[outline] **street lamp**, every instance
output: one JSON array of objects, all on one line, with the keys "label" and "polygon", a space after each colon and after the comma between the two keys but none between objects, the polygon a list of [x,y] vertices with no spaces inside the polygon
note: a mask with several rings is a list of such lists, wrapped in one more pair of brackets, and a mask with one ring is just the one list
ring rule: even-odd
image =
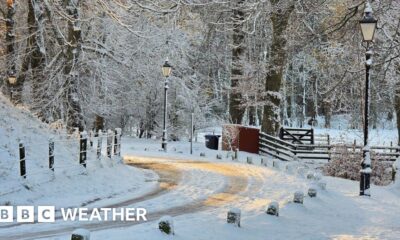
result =
[{"label": "street lamp", "polygon": [[15,71],[11,70],[8,74],[8,82],[10,86],[10,99],[12,102],[14,87],[15,86],[17,82],[17,78],[16,77]]},{"label": "street lamp", "polygon": [[377,27],[377,20],[372,16],[373,10],[368,0],[365,5],[364,16],[359,22],[364,42],[366,42],[366,60],[365,64],[366,68],[365,91],[364,124],[364,138],[363,159],[361,164],[362,170],[360,171],[361,175],[360,182],[360,196],[370,196],[370,179],[372,170],[371,167],[370,149],[368,143],[369,112],[369,106],[370,84],[370,71],[372,63],[372,56],[373,52],[371,46],[370,46],[374,39],[375,31]]},{"label": "street lamp", "polygon": [[172,66],[168,63],[168,59],[167,59],[162,67],[162,73],[165,78],[164,95],[164,113],[163,118],[164,116],[163,123],[163,129],[162,144],[162,148],[166,153],[167,149],[167,129],[166,125],[167,121],[167,91],[169,87],[168,84],[168,79],[170,75],[172,70]]}]

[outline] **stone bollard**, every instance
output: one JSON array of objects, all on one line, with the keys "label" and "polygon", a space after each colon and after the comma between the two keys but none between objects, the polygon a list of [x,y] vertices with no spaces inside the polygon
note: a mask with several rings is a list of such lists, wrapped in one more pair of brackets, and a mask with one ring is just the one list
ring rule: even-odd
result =
[{"label": "stone bollard", "polygon": [[308,189],[308,196],[312,198],[317,196],[317,190],[314,188],[312,187]]},{"label": "stone bollard", "polygon": [[228,210],[227,217],[227,223],[237,225],[239,227],[240,227],[241,211],[240,209],[234,208],[229,211]]},{"label": "stone bollard", "polygon": [[277,202],[271,202],[268,206],[266,212],[269,215],[279,216],[279,203]]},{"label": "stone bollard", "polygon": [[253,164],[253,162],[252,157],[247,157],[247,163],[249,164]]},{"label": "stone bollard", "polygon": [[217,159],[221,160],[222,159],[222,155],[221,154],[217,154],[216,157]]},{"label": "stone bollard", "polygon": [[315,176],[314,172],[308,172],[306,176],[307,179],[310,180],[314,180],[315,179],[314,176]]},{"label": "stone bollard", "polygon": [[160,231],[165,233],[169,235],[172,234],[174,234],[174,230],[173,221],[172,217],[168,216],[165,216],[161,218],[160,217],[158,227]]},{"label": "stone bollard", "polygon": [[205,157],[206,155],[203,151],[201,154],[200,152],[200,157]]},{"label": "stone bollard", "polygon": [[71,235],[71,239],[74,240],[90,240],[90,231],[89,231],[85,229],[77,229],[73,231]]},{"label": "stone bollard", "polygon": [[295,191],[294,197],[294,201],[293,199],[294,203],[304,204],[303,203],[304,199],[304,193],[302,191],[298,191],[296,193]]},{"label": "stone bollard", "polygon": [[328,184],[324,181],[319,181],[317,184],[320,189],[322,190],[326,190],[326,185]]}]

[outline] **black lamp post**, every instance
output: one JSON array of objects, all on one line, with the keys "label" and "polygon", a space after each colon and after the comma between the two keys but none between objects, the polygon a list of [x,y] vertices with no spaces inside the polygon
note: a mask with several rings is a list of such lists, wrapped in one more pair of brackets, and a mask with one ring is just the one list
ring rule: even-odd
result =
[{"label": "black lamp post", "polygon": [[166,127],[167,121],[167,92],[169,87],[168,84],[168,78],[170,75],[172,70],[172,66],[168,63],[168,59],[167,59],[162,67],[162,73],[165,78],[164,95],[164,113],[163,118],[164,116],[163,123],[163,129],[162,144],[162,148],[166,153],[167,149],[167,125]]},{"label": "black lamp post", "polygon": [[369,1],[366,1],[363,19],[359,21],[363,37],[363,41],[366,42],[366,62],[365,64],[366,68],[365,91],[364,124],[364,138],[363,159],[361,164],[362,170],[361,169],[360,188],[360,196],[370,196],[370,179],[372,170],[371,167],[370,149],[368,143],[369,114],[369,106],[370,84],[370,71],[372,63],[372,56],[373,52],[371,46],[374,39],[375,31],[377,27],[377,20],[372,16],[373,11]]},{"label": "black lamp post", "polygon": [[13,101],[13,97],[14,87],[16,85],[17,81],[16,75],[14,70],[10,70],[12,71],[9,71],[8,76],[8,82],[10,86],[10,100]]}]

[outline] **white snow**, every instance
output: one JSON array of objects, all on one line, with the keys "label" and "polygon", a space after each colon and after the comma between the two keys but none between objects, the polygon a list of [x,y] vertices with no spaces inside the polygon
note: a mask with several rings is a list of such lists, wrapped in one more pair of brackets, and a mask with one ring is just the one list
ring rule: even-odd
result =
[{"label": "white snow", "polygon": [[[141,239],[145,240],[170,239],[182,240],[259,239],[298,239],[302,240],[317,239],[397,239],[400,234],[400,184],[383,187],[371,185],[371,198],[359,197],[359,182],[323,176],[310,165],[300,162],[284,162],[242,152],[238,153],[238,160],[232,161],[228,152],[205,149],[204,142],[194,142],[194,154],[190,156],[190,142],[169,142],[168,153],[161,151],[161,140],[136,139],[125,137],[122,140],[122,155],[127,156],[126,162],[138,161],[165,164],[176,169],[179,174],[177,185],[169,189],[165,193],[127,205],[131,207],[144,207],[150,215],[159,212],[172,215],[174,223],[175,236],[168,236],[158,230],[158,219],[148,222],[100,230],[91,230],[91,240],[104,239],[122,240]],[[35,204],[73,205],[96,196],[102,197],[107,194],[116,193],[109,198],[88,205],[99,206],[121,202],[121,200],[144,194],[154,187],[158,178],[153,171],[134,169],[114,162],[108,159],[102,159],[99,164],[89,162],[88,169],[82,173],[71,174],[66,171],[58,171],[56,167],[55,179],[50,181],[48,185],[36,184],[33,191],[21,188],[18,192],[1,196],[2,202],[11,199],[13,204]],[[23,139],[27,146],[34,141],[38,147],[32,156],[33,147],[29,151],[32,164],[29,169],[34,168],[45,172],[47,161],[42,162],[31,156],[43,157],[39,142],[47,142],[48,133],[56,140],[65,140],[50,131],[44,130],[47,126],[41,124],[21,113],[7,114],[6,120],[16,115],[14,128],[28,136]],[[54,224],[39,224],[5,228],[0,228],[0,239],[5,236],[26,233],[22,239],[29,238],[31,233],[59,229],[87,228],[83,223],[58,222]],[[321,189],[315,199],[305,196],[303,205],[292,203],[294,193],[298,191],[305,192],[316,185]],[[241,229],[226,223],[226,212],[235,208],[241,210]],[[26,183],[14,174],[7,173],[18,172],[14,166],[11,171],[3,170],[2,181],[19,186]],[[193,212],[169,212],[169,209],[189,205],[195,202],[200,202],[209,207]],[[265,207],[275,202],[280,208],[278,217],[265,215]],[[59,146],[55,160],[66,164],[77,160],[74,155],[63,150],[66,157],[62,159],[57,158],[61,151]],[[62,231],[62,235],[45,238],[55,240],[69,240],[71,232]],[[309,171],[315,172],[313,179],[306,179]],[[14,144],[12,137],[20,134],[9,134],[10,146]],[[253,164],[246,164],[247,157],[253,158]],[[279,162],[280,168],[272,168],[274,161]],[[8,163],[14,161],[12,157],[5,155]],[[30,128],[19,126],[29,121]],[[10,153],[17,154],[11,147],[7,147]],[[47,134],[41,133],[35,129],[43,129]],[[206,157],[200,157],[200,152],[206,153]],[[223,159],[216,159],[217,154],[221,155]],[[8,165],[1,162],[3,168]],[[7,129],[6,124],[0,129]],[[68,150],[74,150],[73,145]]]}]

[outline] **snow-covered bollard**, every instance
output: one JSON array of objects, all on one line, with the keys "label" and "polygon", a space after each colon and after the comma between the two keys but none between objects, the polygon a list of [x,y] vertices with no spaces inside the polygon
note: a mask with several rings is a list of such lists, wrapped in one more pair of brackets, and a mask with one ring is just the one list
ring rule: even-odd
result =
[{"label": "snow-covered bollard", "polygon": [[165,217],[160,218],[159,222],[158,227],[160,231],[165,233],[169,235],[170,234],[174,234],[174,230],[173,221],[172,217],[168,216],[163,216]]},{"label": "snow-covered bollard", "polygon": [[308,196],[312,198],[317,196],[317,190],[314,188],[312,187],[308,189]]},{"label": "snow-covered bollard", "polygon": [[71,235],[71,240],[90,240],[90,231],[89,231],[85,229],[77,229],[73,231]]},{"label": "snow-covered bollard", "polygon": [[294,193],[294,201],[293,199],[294,203],[296,203],[303,204],[304,198],[304,193],[302,191],[298,191]]},{"label": "snow-covered bollard", "polygon": [[234,208],[229,211],[228,210],[227,217],[227,223],[237,225],[239,227],[240,227],[241,211],[240,209]]},{"label": "snow-covered bollard", "polygon": [[309,180],[314,180],[315,179],[314,175],[315,176],[314,172],[308,172],[307,175],[306,179],[307,178]]},{"label": "snow-covered bollard", "polygon": [[264,165],[264,160],[265,159],[261,158],[260,163],[262,165]]},{"label": "snow-covered bollard", "polygon": [[277,202],[271,202],[268,206],[266,212],[269,215],[279,216],[279,203]]},{"label": "snow-covered bollard", "polygon": [[221,154],[217,154],[216,157],[217,159],[221,160],[222,159],[222,155]]},{"label": "snow-covered bollard", "polygon": [[274,160],[272,166],[274,167],[272,168],[280,169],[280,165],[279,162]]},{"label": "snow-covered bollard", "polygon": [[253,164],[253,162],[252,157],[247,157],[247,163],[249,164]]},{"label": "snow-covered bollard", "polygon": [[322,190],[326,190],[326,185],[328,184],[324,181],[319,181],[317,184],[320,189]]},{"label": "snow-covered bollard", "polygon": [[201,154],[200,152],[200,157],[205,157],[206,155],[203,151]]}]

